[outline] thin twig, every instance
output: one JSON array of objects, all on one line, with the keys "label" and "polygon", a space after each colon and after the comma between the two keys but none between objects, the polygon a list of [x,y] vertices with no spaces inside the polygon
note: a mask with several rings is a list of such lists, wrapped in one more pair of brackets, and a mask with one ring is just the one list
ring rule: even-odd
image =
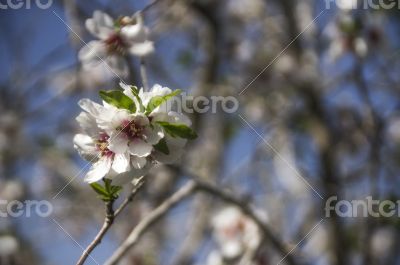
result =
[{"label": "thin twig", "polygon": [[152,7],[156,5],[160,2],[162,1],[160,0],[156,0],[154,1],[148,5],[143,8],[140,12],[144,13],[145,12],[152,8]]},{"label": "thin twig", "polygon": [[160,219],[171,209],[180,202],[197,191],[202,191],[210,194],[216,196],[226,202],[237,206],[257,224],[263,233],[264,239],[270,242],[286,260],[289,265],[296,265],[298,264],[283,243],[272,233],[270,229],[257,215],[249,206],[249,205],[241,201],[231,194],[203,181],[193,178],[194,180],[189,181],[188,183],[166,200],[159,206],[155,209],[147,216],[132,230],[127,239],[123,242],[106,262],[105,265],[116,265],[120,260],[128,251],[128,250],[136,245],[140,239],[142,235],[150,229],[152,225],[156,223]]},{"label": "thin twig", "polygon": [[139,179],[139,180],[129,195],[125,199],[118,208],[114,212],[113,208],[114,200],[109,202],[105,202],[106,208],[106,216],[102,227],[94,239],[89,245],[83,253],[78,261],[76,265],[83,265],[86,260],[90,254],[96,247],[96,246],[100,244],[103,238],[112,225],[115,219],[123,210],[133,199],[136,195],[144,183],[143,179]]},{"label": "thin twig", "polygon": [[144,182],[143,180],[140,180],[137,185],[136,184],[130,194],[126,197],[119,207],[115,210],[115,216],[116,218],[131,201],[132,203],[132,201],[138,192],[141,188],[143,186]]},{"label": "thin twig", "polygon": [[76,265],[83,265],[90,254],[95,248],[98,244],[100,244],[102,239],[113,223],[114,219],[114,215],[113,206],[114,200],[111,201],[107,202],[106,203],[106,215],[104,223],[102,227],[94,239],[85,250],[82,255],[78,261]]},{"label": "thin twig", "polygon": [[159,220],[172,208],[178,203],[189,196],[194,193],[196,185],[194,181],[190,181],[180,189],[144,218],[131,232],[127,238],[118,248],[112,255],[105,263],[105,265],[115,265],[127,252],[131,248],[136,245],[139,240],[144,233],[155,223]]}]

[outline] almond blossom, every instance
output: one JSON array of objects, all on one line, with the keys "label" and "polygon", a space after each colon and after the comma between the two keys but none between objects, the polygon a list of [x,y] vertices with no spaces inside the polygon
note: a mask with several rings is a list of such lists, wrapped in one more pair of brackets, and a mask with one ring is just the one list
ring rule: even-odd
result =
[{"label": "almond blossom", "polygon": [[146,56],[154,51],[154,43],[148,40],[149,30],[145,27],[141,15],[137,14],[132,17],[123,17],[117,20],[113,20],[109,15],[100,11],[95,11],[92,18],[86,20],[86,27],[91,34],[99,39],[91,41],[80,50],[78,56],[83,65],[84,70],[99,66],[104,62],[119,76],[128,76],[128,68],[125,56],[129,55],[140,56]]},{"label": "almond blossom", "polygon": [[[146,121],[140,116],[130,115],[124,110],[120,110],[104,102],[104,106],[87,99],[83,99],[78,103],[84,111],[76,119],[86,134],[77,134],[74,138],[74,145],[82,157],[91,162],[95,162],[85,177],[85,181],[91,183],[96,182],[102,179],[106,176],[111,179],[116,178],[116,182],[123,182],[132,178],[141,176],[146,173],[149,168],[146,158],[146,148],[140,143],[135,148],[133,142],[140,137],[147,137],[149,131],[145,129]],[[133,129],[138,129],[142,130],[134,135],[128,135]],[[121,143],[121,139],[126,139],[127,142]],[[132,137],[132,142],[127,141]],[[118,119],[122,122],[117,123]]]},{"label": "almond blossom", "polygon": [[214,229],[214,236],[219,246],[220,252],[223,259],[234,259],[239,257],[245,253],[248,250],[257,248],[261,241],[261,233],[255,222],[245,215],[236,207],[228,207],[223,210],[214,217],[212,221],[212,225]]},{"label": "almond blossom", "polygon": [[195,134],[190,128],[192,122],[184,115],[171,110],[171,100],[180,92],[156,85],[149,92],[139,91],[134,87],[121,83],[120,85],[125,90],[101,91],[100,95],[103,99],[103,106],[88,99],[83,99],[78,103],[84,111],[76,118],[85,134],[77,134],[74,138],[74,145],[82,157],[94,163],[84,180],[90,183],[96,182],[104,178],[112,179],[114,183],[123,183],[137,177],[145,175],[154,163],[171,163],[180,157],[188,139],[194,139]]},{"label": "almond blossom", "polygon": [[[172,106],[174,101],[174,95],[163,101],[163,103],[156,107],[148,114],[151,121],[152,127],[160,129],[158,122],[167,122],[171,124],[182,124],[186,126],[191,127],[192,124],[189,118],[185,115],[172,110]],[[164,163],[172,163],[181,157],[188,139],[174,137],[164,132],[164,139],[168,150],[173,150],[173,152],[162,152],[158,150],[154,150],[152,156],[157,162]],[[152,99],[166,97],[174,92],[170,88],[155,84],[148,92],[144,92],[143,89],[139,89],[138,95],[145,109],[148,109]],[[124,89],[125,94],[134,100],[138,100],[132,93],[131,87],[120,82],[120,86]]]}]

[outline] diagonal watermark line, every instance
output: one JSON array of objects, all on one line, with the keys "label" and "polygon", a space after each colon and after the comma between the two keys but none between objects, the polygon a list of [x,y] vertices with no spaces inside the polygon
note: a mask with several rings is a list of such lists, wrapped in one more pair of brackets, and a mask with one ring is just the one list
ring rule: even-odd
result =
[{"label": "diagonal watermark line", "polygon": [[[73,33],[74,33],[74,35],[78,37],[80,41],[90,48],[90,45],[83,40],[66,22],[54,11],[53,10],[53,14],[62,21],[65,26]],[[102,59],[104,58],[102,58],[96,54],[95,54],[107,67],[113,74],[119,78],[122,82],[126,84],[124,80],[109,66],[107,62]],[[91,49],[91,53],[93,50],[94,49]]]},{"label": "diagonal watermark line", "polygon": [[252,79],[252,81],[238,94],[240,95],[244,94],[244,93],[260,76],[275,62],[291,45],[305,32],[311,27],[314,23],[326,10],[327,9],[324,9],[305,27],[305,29],[298,34],[282,51],[265,67],[259,74]]},{"label": "diagonal watermark line", "polygon": [[246,125],[252,129],[256,134],[278,157],[280,159],[294,172],[296,176],[297,176],[310,188],[323,200],[325,200],[324,199],[316,189],[311,186],[307,180],[299,173],[297,169],[293,166],[281,155],[277,149],[273,146],[263,137],[258,133],[255,129],[242,115],[238,114],[238,115]]},{"label": "diagonal watermark line", "polygon": [[[58,225],[60,229],[74,241],[76,245],[80,247],[84,252],[86,250],[70,235],[54,218],[52,218],[53,222]],[[89,253],[89,257],[98,265],[101,265],[92,257]]]},{"label": "diagonal watermark line", "polygon": [[[58,193],[55,195],[54,195],[52,199],[54,200],[55,199],[72,183],[88,166],[98,158],[100,157],[98,156],[95,157],[84,165],[75,176],[71,178],[66,185],[64,185],[62,189],[60,189]],[[100,156],[100,153],[99,154]]]},{"label": "diagonal watermark line", "polygon": [[323,222],[325,218],[322,218],[306,235],[287,253],[277,264],[278,265],[279,265],[294,251],[308,236]]}]

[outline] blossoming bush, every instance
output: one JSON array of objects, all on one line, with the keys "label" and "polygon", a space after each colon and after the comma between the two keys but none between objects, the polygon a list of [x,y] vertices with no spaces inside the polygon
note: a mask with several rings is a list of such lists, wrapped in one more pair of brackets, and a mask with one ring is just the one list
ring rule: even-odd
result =
[{"label": "blossoming bush", "polygon": [[188,139],[196,139],[196,133],[190,128],[191,122],[185,115],[171,110],[171,103],[174,97],[180,94],[180,90],[173,91],[169,88],[158,85],[153,86],[150,91],[146,92],[120,82],[121,90],[100,91],[99,95],[103,101],[101,105],[85,98],[78,102],[83,110],[76,119],[85,134],[77,134],[74,138],[74,146],[83,158],[94,163],[85,178],[85,182],[92,183],[105,179],[112,180],[113,184],[120,185],[128,182],[137,177],[144,176],[155,163],[171,163],[179,158]]}]

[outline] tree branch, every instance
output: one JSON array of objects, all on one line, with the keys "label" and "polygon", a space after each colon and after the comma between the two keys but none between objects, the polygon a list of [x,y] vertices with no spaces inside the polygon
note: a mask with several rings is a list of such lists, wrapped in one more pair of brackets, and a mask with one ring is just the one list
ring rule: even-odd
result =
[{"label": "tree branch", "polygon": [[77,265],[83,265],[90,254],[95,248],[96,246],[100,244],[102,239],[113,223],[114,219],[114,215],[113,206],[114,201],[108,201],[110,202],[106,202],[106,215],[104,223],[102,227],[94,239],[89,245],[83,253],[79,260],[78,259]]},{"label": "tree branch", "polygon": [[112,255],[105,263],[105,265],[115,265],[127,252],[131,248],[136,245],[139,240],[144,233],[155,223],[160,219],[172,208],[178,203],[190,195],[194,193],[196,185],[194,181],[190,181],[179,190],[166,200],[159,206],[155,209],[140,222],[131,232],[125,241],[118,248]]},{"label": "tree branch", "polygon": [[85,250],[79,259],[76,265],[83,265],[90,254],[101,242],[103,238],[112,225],[115,219],[122,211],[133,199],[136,195],[144,183],[143,179],[139,179],[138,183],[134,187],[130,194],[128,195],[115,212],[114,212],[113,208],[114,200],[109,202],[105,202],[106,210],[106,216],[102,227],[94,239]]},{"label": "tree branch", "polygon": [[270,241],[274,247],[283,256],[284,256],[288,264],[292,265],[296,265],[298,264],[281,241],[272,233],[270,229],[256,214],[249,206],[249,205],[241,201],[231,194],[218,188],[211,184],[196,179],[190,181],[168,199],[155,209],[146,217],[133,229],[128,237],[118,248],[106,262],[105,265],[116,265],[119,260],[127,253],[129,249],[135,246],[146,231],[167,213],[171,209],[180,202],[197,191],[202,191],[210,194],[216,196],[226,202],[234,205],[241,209],[243,213],[250,217],[258,226],[263,233],[264,239]]}]

